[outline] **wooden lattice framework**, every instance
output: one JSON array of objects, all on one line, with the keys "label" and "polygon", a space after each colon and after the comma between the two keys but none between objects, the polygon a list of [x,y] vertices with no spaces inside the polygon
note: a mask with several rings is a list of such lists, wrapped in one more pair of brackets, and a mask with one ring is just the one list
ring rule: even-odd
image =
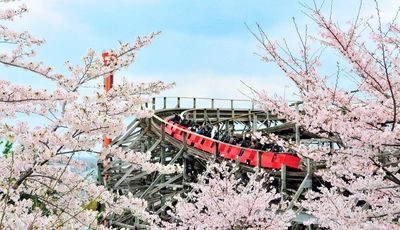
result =
[{"label": "wooden lattice framework", "polygon": [[[159,162],[163,164],[179,164],[184,168],[183,172],[178,174],[164,175],[153,173],[149,174],[123,161],[113,160],[104,167],[99,162],[99,182],[115,192],[121,193],[132,192],[136,197],[145,199],[148,203],[148,210],[159,215],[164,218],[168,218],[165,213],[165,203],[175,196],[185,192],[189,187],[186,183],[194,181],[197,175],[203,171],[207,161],[220,161],[210,154],[194,148],[167,135],[164,131],[166,119],[178,114],[183,118],[197,122],[219,123],[222,132],[228,132],[229,124],[233,124],[243,129],[236,132],[255,131],[263,131],[272,132],[281,136],[305,143],[309,140],[315,141],[317,137],[304,133],[295,125],[266,112],[255,110],[250,101],[241,100],[201,98],[165,98],[153,98],[152,103],[145,105],[155,110],[154,117],[145,119],[135,119],[129,124],[125,133],[112,141],[110,145],[116,145],[126,149],[141,152],[151,151],[151,162]],[[303,162],[304,170],[295,172],[286,170],[284,165],[280,171],[271,171],[270,175],[275,177],[283,197],[290,198],[285,194],[292,193],[291,206],[304,190],[312,188],[313,171],[315,167],[310,160]],[[110,216],[107,224],[122,227],[147,228],[140,221],[129,213],[119,216]],[[244,165],[239,165],[244,172],[253,172],[254,168]],[[229,162],[234,165],[238,162]],[[318,140],[322,143],[326,140]]]}]

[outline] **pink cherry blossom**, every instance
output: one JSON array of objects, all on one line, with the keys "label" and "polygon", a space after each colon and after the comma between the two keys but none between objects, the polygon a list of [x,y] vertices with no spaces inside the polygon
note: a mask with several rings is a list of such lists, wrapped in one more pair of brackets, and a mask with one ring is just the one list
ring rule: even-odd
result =
[{"label": "pink cherry blossom", "polygon": [[[296,84],[299,98],[298,109],[288,103],[281,97],[273,97],[264,92],[255,92],[257,96],[253,100],[258,107],[297,124],[304,130],[313,133],[334,143],[334,148],[323,146],[302,146],[290,141],[285,144],[301,156],[325,164],[326,168],[313,172],[324,181],[317,189],[306,193],[306,199],[297,202],[296,206],[316,217],[304,224],[314,224],[331,229],[398,229],[398,221],[400,210],[399,188],[400,184],[399,167],[399,153],[400,139],[399,120],[400,80],[399,71],[400,67],[399,54],[399,27],[396,19],[384,26],[379,15],[379,4],[377,0],[377,15],[366,20],[357,17],[344,27],[335,22],[333,16],[327,17],[319,6],[307,8],[311,11],[309,15],[315,22],[319,32],[316,36],[307,35],[300,38],[300,55],[296,56],[293,51],[284,49],[275,42],[269,40],[266,33],[254,34],[265,51],[264,60],[278,65],[286,76]],[[322,63],[317,56],[310,55],[312,46],[310,40],[315,42],[318,47],[323,46],[339,55],[341,60],[346,62],[346,73],[339,71],[334,75],[334,79],[321,75],[317,70],[321,65],[328,66],[333,63]],[[344,90],[345,86],[340,85],[350,73],[356,83],[354,91]],[[378,20],[379,27],[372,26],[373,19]]]},{"label": "pink cherry blossom", "polygon": [[273,187],[268,185],[270,182],[269,175],[260,171],[254,174],[247,179],[237,179],[239,171],[238,168],[232,168],[224,163],[220,164],[213,164],[207,165],[207,174],[200,175],[197,183],[192,183],[193,190],[185,194],[185,197],[176,197],[177,202],[168,204],[172,211],[168,212],[174,218],[175,222],[169,223],[164,223],[167,229],[287,229],[291,224],[291,220],[295,215],[294,211],[280,212],[278,210],[287,208],[287,202],[280,202],[280,196]]},{"label": "pink cherry blossom", "polygon": [[[80,65],[65,64],[67,74],[55,72],[52,67],[44,66],[42,62],[30,60],[36,55],[34,47],[46,44],[44,39],[36,39],[28,32],[18,32],[1,25],[0,32],[3,44],[13,48],[10,53],[0,53],[0,63],[10,68],[18,68],[26,70],[32,75],[32,79],[46,79],[53,83],[52,89],[34,88],[28,85],[14,84],[12,78],[0,80],[0,139],[13,142],[12,153],[1,156],[0,167],[0,229],[81,229],[85,227],[92,229],[105,229],[100,219],[106,215],[117,215],[127,211],[150,225],[159,218],[146,211],[146,202],[129,193],[119,195],[70,170],[71,166],[80,168],[85,167],[83,162],[72,157],[76,154],[93,154],[101,161],[107,157],[125,161],[147,172],[173,173],[182,171],[180,167],[173,165],[167,166],[148,162],[151,153],[132,152],[115,146],[101,147],[104,135],[111,138],[118,136],[126,129],[124,119],[133,116],[140,118],[151,117],[154,112],[150,109],[142,109],[151,96],[173,87],[174,83],[167,84],[161,81],[134,84],[124,79],[107,92],[100,86],[95,85],[96,80],[122,69],[127,68],[136,60],[136,51],[151,43],[162,32],[152,33],[148,36],[138,38],[132,43],[121,43],[117,49],[107,51],[116,55],[114,59],[107,58],[109,65],[104,65],[102,55],[89,48]],[[12,20],[17,16],[22,16],[29,10],[23,3],[20,7],[0,10],[0,20]],[[105,214],[85,207],[91,200],[105,205]],[[47,122],[32,123],[32,119],[43,116]],[[93,92],[89,95],[82,89],[87,86],[92,86]],[[9,1],[3,0],[3,5]]]}]

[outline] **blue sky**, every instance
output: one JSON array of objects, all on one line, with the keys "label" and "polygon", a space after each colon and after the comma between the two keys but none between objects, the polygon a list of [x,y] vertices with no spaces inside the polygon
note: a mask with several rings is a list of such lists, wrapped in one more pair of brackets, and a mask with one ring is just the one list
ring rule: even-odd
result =
[{"label": "blue sky", "polygon": [[[295,29],[292,22],[292,17],[296,18],[301,31],[308,24],[311,33],[315,32],[313,21],[302,13],[303,7],[296,1],[259,0],[255,1],[185,1],[149,0],[145,1],[127,0],[102,1],[88,0],[32,0],[27,2],[30,13],[15,22],[16,28],[28,30],[37,37],[46,39],[48,44],[38,49],[38,58],[55,67],[57,71],[67,73],[62,65],[65,60],[80,65],[80,59],[86,52],[87,48],[91,47],[99,51],[118,47],[118,41],[134,41],[137,35],[146,35],[154,31],[162,31],[163,35],[155,39],[153,43],[137,53],[137,60],[130,69],[116,73],[114,81],[118,82],[118,77],[124,76],[135,82],[158,80],[178,83],[175,88],[162,94],[163,96],[237,98],[246,98],[238,90],[250,93],[240,80],[257,90],[266,90],[272,94],[283,95],[286,91],[286,98],[291,99],[295,88],[273,64],[262,62],[255,54],[258,43],[243,23],[256,31],[256,22],[260,24],[271,38],[280,41],[286,37],[295,53],[298,49]],[[349,1],[337,0],[335,4],[334,11],[335,21],[343,22],[355,16],[359,1]],[[44,84],[20,71],[2,69],[2,73],[14,81],[43,87]],[[393,16],[393,9],[399,4],[392,0],[381,1],[382,14],[385,20],[387,15]],[[324,69],[328,75],[335,72],[335,62],[340,59],[332,53],[327,56],[331,63]],[[374,12],[375,3],[371,0],[363,0],[363,14],[370,15]],[[305,0],[308,5],[313,3],[309,0]]]}]

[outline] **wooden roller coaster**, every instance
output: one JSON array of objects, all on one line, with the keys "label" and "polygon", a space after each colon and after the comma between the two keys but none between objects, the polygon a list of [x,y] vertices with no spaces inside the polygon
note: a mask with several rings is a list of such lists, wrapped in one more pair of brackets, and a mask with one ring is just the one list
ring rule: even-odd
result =
[{"label": "wooden roller coaster", "polygon": [[[143,152],[151,151],[151,162],[159,162],[166,165],[171,164],[178,164],[182,166],[184,172],[166,175],[155,173],[147,173],[128,163],[113,159],[106,165],[99,161],[99,182],[111,190],[122,194],[130,192],[136,197],[144,199],[148,202],[148,210],[163,217],[168,218],[165,213],[166,202],[171,200],[175,196],[186,192],[189,188],[188,183],[196,180],[198,174],[202,174],[208,161],[214,161],[219,162],[226,161],[230,164],[239,166],[242,173],[253,173],[256,167],[267,171],[272,176],[276,178],[275,183],[282,195],[282,199],[289,199],[291,207],[306,189],[311,189],[318,178],[312,175],[317,166],[309,160],[302,159],[290,153],[276,152],[267,149],[261,150],[248,149],[240,147],[194,133],[185,126],[171,120],[177,113],[181,119],[195,123],[206,124],[218,124],[220,134],[228,134],[230,127],[234,126],[236,134],[261,131],[275,134],[283,138],[291,139],[303,144],[322,143],[326,144],[324,140],[310,134],[301,131],[299,127],[267,112],[254,109],[250,101],[242,100],[199,98],[187,98],[183,97],[169,98],[163,98],[153,98],[151,103],[145,106],[154,110],[154,114],[151,118],[141,119],[135,119],[128,125],[125,133],[111,141],[110,145],[116,145],[128,150]],[[127,212],[123,215],[106,217],[108,225],[116,227],[141,228],[147,228],[138,219]],[[302,222],[308,216],[300,214],[294,221]]]}]

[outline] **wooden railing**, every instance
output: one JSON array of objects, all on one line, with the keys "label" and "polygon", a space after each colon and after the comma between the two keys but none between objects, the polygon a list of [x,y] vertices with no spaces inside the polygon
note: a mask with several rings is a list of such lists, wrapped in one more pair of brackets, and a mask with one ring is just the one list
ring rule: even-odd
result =
[{"label": "wooden railing", "polygon": [[171,108],[209,108],[213,109],[218,108],[232,109],[245,108],[254,110],[254,106],[250,100],[238,99],[225,99],[211,98],[177,97],[153,97],[150,103],[146,104],[146,107],[155,110]]}]

